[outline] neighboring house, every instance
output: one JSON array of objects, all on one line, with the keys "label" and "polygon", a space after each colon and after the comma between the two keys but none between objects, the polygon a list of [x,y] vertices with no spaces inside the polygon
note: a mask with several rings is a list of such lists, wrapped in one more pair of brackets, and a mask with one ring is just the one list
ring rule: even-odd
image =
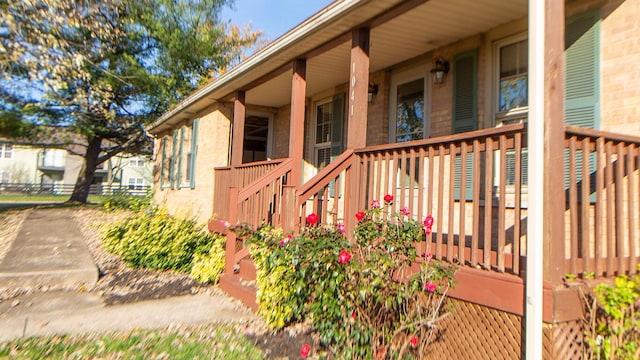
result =
[{"label": "neighboring house", "polygon": [[[355,221],[352,214],[388,193],[395,195],[395,207],[405,206],[419,219],[430,213],[436,218],[435,234],[419,246],[438,258],[463,264],[452,297],[456,299],[456,314],[445,321],[446,336],[433,346],[442,357],[467,358],[478,352],[500,358],[518,358],[523,352],[527,242],[544,244],[544,267],[528,270],[544,274],[545,358],[580,358],[582,303],[574,290],[564,287],[564,274],[593,274],[598,280],[636,271],[640,250],[640,0],[541,1],[467,0],[337,0],[211,83],[198,90],[146,129],[156,137],[155,200],[173,211],[256,226],[267,221],[294,232],[309,212],[317,212],[324,222],[344,221],[352,229]],[[251,303],[239,280],[247,249],[238,250],[233,233],[228,235],[226,272],[220,286]],[[210,229],[222,231],[218,220],[210,222]],[[542,12],[529,11],[529,6],[543,6]],[[233,271],[240,262],[240,275]]]},{"label": "neighboring house", "polygon": [[[66,195],[72,192],[84,159],[64,149],[50,147],[46,144],[33,144],[7,139],[0,139],[0,192],[16,191],[37,192],[50,192],[54,194]],[[124,154],[113,157],[97,168],[92,188],[92,193],[101,194],[108,194],[122,190],[132,191],[138,194],[144,194],[146,189],[152,185],[152,178],[153,164],[149,156],[139,155]]]}]

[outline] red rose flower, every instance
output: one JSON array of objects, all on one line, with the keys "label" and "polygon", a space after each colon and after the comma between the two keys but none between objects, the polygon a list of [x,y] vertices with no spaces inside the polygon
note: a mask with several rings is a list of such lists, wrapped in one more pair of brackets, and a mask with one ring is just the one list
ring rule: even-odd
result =
[{"label": "red rose flower", "polygon": [[300,351],[300,355],[305,358],[308,356],[311,350],[311,349],[310,345],[305,343],[302,347]]},{"label": "red rose flower", "polygon": [[432,228],[434,222],[434,218],[430,215],[428,215],[425,219],[423,223],[424,223],[424,226],[428,228]]},{"label": "red rose flower", "polygon": [[306,217],[307,224],[308,223],[312,225],[313,225],[317,223],[319,219],[319,216],[313,212]]},{"label": "red rose flower", "polygon": [[365,213],[361,211],[355,214],[355,216],[358,221],[362,221],[365,217]]},{"label": "red rose flower", "polygon": [[384,201],[387,203],[391,203],[394,199],[393,195],[389,194],[386,194],[384,197]]},{"label": "red rose flower", "polygon": [[343,249],[343,250],[340,251],[339,255],[339,259],[338,259],[340,264],[344,264],[349,262],[351,260],[352,256],[349,252]]},{"label": "red rose flower", "polygon": [[418,342],[418,340],[416,336],[413,336],[410,340],[409,342],[412,347],[416,347]]}]

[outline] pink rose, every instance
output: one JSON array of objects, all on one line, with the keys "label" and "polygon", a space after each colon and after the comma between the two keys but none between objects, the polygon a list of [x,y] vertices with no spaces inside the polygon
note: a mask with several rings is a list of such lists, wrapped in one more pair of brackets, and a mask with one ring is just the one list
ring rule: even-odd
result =
[{"label": "pink rose", "polygon": [[337,222],[336,225],[337,231],[340,233],[344,233],[345,231],[345,226],[344,222]]},{"label": "pink rose", "polygon": [[386,194],[384,197],[384,199],[385,203],[389,203],[393,202],[394,198],[393,195],[389,194]]},{"label": "pink rose", "polygon": [[305,343],[302,347],[300,351],[300,355],[305,358],[308,356],[311,350],[311,349],[310,345]]},{"label": "pink rose", "polygon": [[425,283],[424,288],[427,292],[431,293],[435,291],[437,287],[438,286],[432,282],[429,281]]},{"label": "pink rose", "polygon": [[432,227],[434,222],[434,218],[430,215],[429,215],[424,219],[424,223],[423,221],[425,227],[430,228]]},{"label": "pink rose", "polygon": [[377,200],[373,200],[371,203],[371,207],[374,208],[380,208],[380,202]]},{"label": "pink rose", "polygon": [[405,206],[400,209],[400,211],[403,215],[408,216],[410,215],[410,213],[409,209]]},{"label": "pink rose", "polygon": [[312,225],[313,225],[317,223],[319,219],[319,216],[313,212],[306,217],[307,224],[308,223]]},{"label": "pink rose", "polygon": [[425,253],[424,256],[426,261],[428,262],[433,258],[433,254],[429,253]]},{"label": "pink rose", "polygon": [[355,216],[358,221],[362,221],[365,217],[365,213],[361,211],[355,214]]},{"label": "pink rose", "polygon": [[343,249],[343,250],[340,251],[338,260],[340,264],[345,264],[349,262],[351,260],[352,256],[349,252]]}]

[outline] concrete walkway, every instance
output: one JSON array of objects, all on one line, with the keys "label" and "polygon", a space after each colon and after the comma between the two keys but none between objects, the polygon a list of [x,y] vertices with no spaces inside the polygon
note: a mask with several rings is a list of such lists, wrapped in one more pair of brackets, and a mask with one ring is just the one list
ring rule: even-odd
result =
[{"label": "concrete walkway", "polygon": [[[139,328],[151,329],[177,325],[192,325],[221,322],[242,322],[255,319],[255,315],[238,307],[233,301],[222,295],[192,295],[106,307],[98,294],[76,291],[51,291],[36,293],[0,302],[0,342],[25,337],[58,334],[72,334],[88,332],[123,331]],[[72,217],[71,210],[63,209],[33,209],[24,222],[10,250],[0,264],[0,287],[32,287],[47,286],[59,288],[73,288],[80,284],[94,285],[98,278],[98,270],[91,257],[77,225]]]}]

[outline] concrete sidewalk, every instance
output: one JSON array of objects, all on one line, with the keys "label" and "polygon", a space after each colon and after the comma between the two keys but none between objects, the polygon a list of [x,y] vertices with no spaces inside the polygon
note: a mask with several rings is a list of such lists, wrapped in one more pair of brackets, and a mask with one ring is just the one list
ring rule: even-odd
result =
[{"label": "concrete sidewalk", "polygon": [[224,296],[192,295],[106,307],[102,305],[100,299],[90,294],[75,294],[71,292],[59,292],[54,294],[41,293],[22,300],[20,304],[12,304],[15,310],[4,317],[0,317],[0,342],[26,337],[59,334],[74,334],[94,332],[125,331],[136,329],[152,329],[178,325],[196,325],[210,323],[239,323],[255,319],[255,315],[239,308]]},{"label": "concrete sidewalk", "polygon": [[[151,329],[177,325],[194,325],[221,322],[241,322],[257,319],[254,314],[240,307],[225,295],[191,295],[112,306],[106,306],[99,294],[71,290],[61,291],[37,292],[0,302],[0,342],[25,337],[59,334],[74,334],[88,332],[124,331],[139,328]],[[33,209],[25,220],[11,248],[0,264],[0,287],[11,288],[37,288],[43,286],[59,289],[70,289],[83,288],[79,284],[94,285],[98,278],[98,271],[70,209]]]},{"label": "concrete sidewalk", "polygon": [[31,211],[23,223],[10,249],[0,264],[0,286],[5,288],[50,286],[55,287],[73,287],[83,284],[91,286],[96,284],[98,277],[98,270],[89,252],[78,226],[73,219],[72,211],[68,209],[53,208],[51,209],[35,209]]}]

